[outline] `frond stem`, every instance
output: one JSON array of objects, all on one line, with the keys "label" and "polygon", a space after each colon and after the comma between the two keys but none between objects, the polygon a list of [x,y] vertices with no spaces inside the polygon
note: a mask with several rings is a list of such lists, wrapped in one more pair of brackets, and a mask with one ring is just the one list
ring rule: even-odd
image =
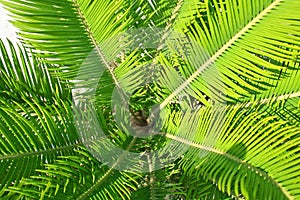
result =
[{"label": "frond stem", "polygon": [[162,109],[175,97],[183,90],[192,82],[206,69],[211,65],[225,52],[242,36],[249,30],[264,17],[274,8],[280,4],[283,0],[276,0],[271,4],[264,10],[251,21],[242,29],[235,35],[221,48],[210,58],[195,72],[185,81],[173,92],[160,104],[160,109]]},{"label": "frond stem", "polygon": [[25,158],[26,157],[35,156],[45,154],[56,153],[54,152],[70,150],[81,145],[81,143],[76,143],[78,144],[74,144],[66,146],[59,147],[50,149],[35,151],[31,152],[19,153],[4,155],[0,156],[0,160],[13,159]]},{"label": "frond stem", "polygon": [[247,162],[236,157],[230,154],[216,149],[192,142],[180,137],[167,133],[164,136],[168,138],[179,142],[190,146],[195,148],[200,149],[217,154],[225,157],[247,167],[248,168],[252,169],[252,170],[257,172],[267,179],[281,190],[288,199],[293,199],[293,198],[285,188],[279,183],[275,181],[265,172],[248,163]]}]

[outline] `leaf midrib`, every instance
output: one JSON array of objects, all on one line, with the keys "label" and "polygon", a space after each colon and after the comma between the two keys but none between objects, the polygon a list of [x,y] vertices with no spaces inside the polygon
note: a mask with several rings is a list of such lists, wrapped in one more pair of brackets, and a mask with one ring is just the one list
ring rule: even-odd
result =
[{"label": "leaf midrib", "polygon": [[77,144],[73,144],[66,146],[65,146],[54,148],[42,150],[21,153],[21,152],[9,154],[0,156],[0,160],[14,159],[18,159],[23,158],[34,156],[46,154],[49,154],[54,153],[60,151],[60,152],[62,151],[71,150],[81,145],[81,143],[75,143]]},{"label": "leaf midrib", "polygon": [[175,97],[183,90],[190,85],[190,83],[194,81],[202,72],[210,66],[223,54],[242,36],[256,24],[264,17],[274,8],[280,4],[283,0],[276,0],[266,8],[251,21],[243,28],[236,34],[222,47],[211,57],[203,64],[201,65],[197,71],[196,71],[185,81],[173,92],[160,104],[160,109],[162,109]]},{"label": "leaf midrib", "polygon": [[[234,43],[244,34],[250,29],[276,6],[284,0],[277,0],[274,2],[264,10],[249,23],[240,31],[235,35],[220,49],[195,72],[182,84],[171,94],[166,98],[160,106],[162,108],[166,106],[174,97],[184,89],[193,81],[207,68],[225,52],[229,49],[232,44]],[[79,5],[76,0],[72,0],[75,6],[85,28],[89,36],[101,59],[105,65],[111,75],[113,80],[117,87],[117,89],[123,91],[113,71],[101,50],[87,22],[86,21],[84,16],[80,9]],[[283,191],[286,196],[290,197],[287,191],[283,188],[276,182],[264,172],[245,162],[240,160],[240,159],[233,156],[220,151],[187,141],[181,138],[169,134],[165,137],[167,137],[195,147],[204,149],[215,153],[224,155],[230,159],[245,165],[250,166],[262,174],[269,179]],[[78,199],[84,198],[89,194],[109,176],[113,171],[113,167],[111,167],[101,178],[97,180],[93,186],[88,190],[78,197]],[[130,146],[125,150],[129,150],[131,145]]]},{"label": "leaf midrib", "polygon": [[[73,3],[84,27],[88,34],[89,38],[90,38],[93,45],[101,59],[104,64],[109,72],[116,86],[116,87],[120,94],[121,94],[123,94],[121,86],[118,80],[113,71],[113,69],[109,63],[105,56],[102,52],[99,46],[97,41],[94,36],[91,29],[86,20],[86,19],[83,14],[77,1],[78,0],[73,0]],[[123,95],[121,95],[122,97],[123,98],[124,98]]]},{"label": "leaf midrib", "polygon": [[225,152],[218,150],[215,148],[208,147],[197,143],[192,142],[180,137],[170,134],[168,134],[168,133],[164,135],[168,138],[179,142],[190,146],[195,148],[204,150],[216,154],[221,155],[225,157],[249,168],[260,174],[268,180],[279,188],[288,199],[293,199],[293,198],[289,193],[281,184],[277,182],[265,172],[241,159]]},{"label": "leaf midrib", "polygon": [[[99,55],[104,62],[104,63],[109,71],[120,93],[123,94],[122,89],[112,69],[109,64],[106,60],[104,55],[102,53],[100,48],[97,44],[97,42],[93,35],[93,34],[88,25],[83,14],[80,9],[79,5],[77,2],[77,0],[73,0],[73,2],[81,19],[88,34]],[[112,173],[114,168],[120,161],[121,160],[125,157],[121,155],[120,157],[110,169],[94,183],[92,187],[91,187],[86,191],[80,195],[77,199],[83,199],[87,196],[100,185],[101,185],[106,178]],[[158,51],[160,51],[162,47],[162,44],[165,38],[166,36],[167,38],[169,28],[171,27],[172,23],[177,16],[177,13],[180,9],[183,3],[183,0],[179,0],[176,7],[174,9],[170,18],[169,22],[166,27],[164,31],[164,33],[162,39],[158,48]],[[130,151],[132,148],[137,138],[135,136],[128,146],[125,151]],[[122,102],[126,102],[126,98],[125,100]],[[155,63],[155,58],[154,61]],[[152,170],[151,168],[150,171]]]},{"label": "leaf midrib", "polygon": [[[73,0],[73,3],[80,18],[83,24],[86,31],[87,31],[88,35],[91,40],[93,45],[101,59],[105,65],[111,75],[112,78],[117,88],[117,89],[121,95],[122,99],[123,97],[123,102],[126,102],[126,100],[123,95],[122,89],[114,73],[112,68],[106,59],[99,46],[84,16],[77,1],[78,0]],[[77,199],[83,199],[87,196],[94,190],[113,172],[113,167],[115,166],[112,166],[109,170],[94,183],[92,187],[91,187],[86,191],[81,194]],[[120,159],[117,159],[119,160],[115,163],[116,166]],[[132,147],[131,146],[130,144],[128,148]],[[135,141],[134,139],[131,143]]]}]

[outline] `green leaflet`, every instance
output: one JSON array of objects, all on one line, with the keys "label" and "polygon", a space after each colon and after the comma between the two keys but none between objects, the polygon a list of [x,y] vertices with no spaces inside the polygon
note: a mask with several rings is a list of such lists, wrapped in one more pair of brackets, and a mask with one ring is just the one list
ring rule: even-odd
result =
[{"label": "green leaflet", "polygon": [[[26,50],[15,50],[11,44],[11,56],[1,41],[0,78],[0,197],[10,199],[169,199],[209,199],[213,198],[278,199],[300,199],[299,176],[299,46],[300,0],[192,0],[166,1],[140,0],[136,1],[70,0],[39,1],[35,0],[0,0],[1,4],[11,13],[12,23],[19,29],[18,34]],[[136,167],[127,172],[119,171],[100,162],[86,146],[82,139],[74,121],[74,104],[71,91],[81,85],[86,88],[96,85],[95,91],[96,117],[104,133],[113,144],[130,152],[146,153],[167,146],[166,154],[179,154],[175,161],[158,170],[150,171],[159,159],[152,157],[142,163],[150,169],[149,174]],[[147,115],[152,104],[159,104],[165,113],[157,116],[163,125],[159,135],[143,138],[134,137],[119,124],[115,123],[111,96],[114,89],[133,93],[131,107],[135,111],[143,110]],[[155,33],[160,36],[153,43],[154,49],[147,46],[138,46],[137,37],[143,29],[146,36]],[[84,123],[94,113],[87,108],[82,116],[84,128],[94,125]],[[112,156],[116,165],[128,157],[116,153]],[[96,145],[96,150],[105,152],[107,146]],[[94,144],[106,144],[99,138]],[[104,72],[101,77],[96,77],[98,71]],[[90,95],[89,90],[83,95]],[[145,80],[149,81],[144,87]]]}]

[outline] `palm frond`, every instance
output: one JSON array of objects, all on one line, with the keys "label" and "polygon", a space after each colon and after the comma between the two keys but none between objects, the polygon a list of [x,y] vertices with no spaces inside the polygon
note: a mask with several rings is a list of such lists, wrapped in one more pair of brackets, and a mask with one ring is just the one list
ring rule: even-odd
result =
[{"label": "palm frond", "polygon": [[25,50],[10,43],[8,43],[10,50],[5,49],[4,42],[0,41],[1,58],[0,73],[1,81],[0,116],[1,154],[0,158],[1,162],[1,196],[3,197],[7,194],[6,189],[11,186],[17,185],[21,179],[35,173],[35,169],[39,167],[44,163],[50,163],[59,155],[70,154],[78,144],[78,137],[74,132],[75,127],[71,125],[72,116],[70,115],[71,109],[68,101],[70,94],[64,82],[56,77],[51,76],[47,70],[49,65],[43,63],[31,55],[27,54]]},{"label": "palm frond", "polygon": [[[13,24],[19,29],[19,36],[27,50],[11,47],[10,53],[0,41],[1,58],[0,63],[0,154],[0,196],[4,198],[35,199],[39,198],[72,199],[133,199],[137,198],[154,199],[230,198],[255,199],[300,199],[299,176],[299,121],[300,96],[299,77],[299,50],[300,0],[264,0],[260,1],[242,0],[186,0],[171,1],[139,0],[132,3],[125,0],[114,1],[98,0],[54,0],[50,2],[31,0],[0,1],[11,14]],[[129,109],[146,111],[149,120],[157,121],[162,127],[158,134],[143,138],[131,135],[134,114]],[[158,109],[153,111],[156,118],[150,117],[150,109],[155,103]],[[111,162],[98,161],[99,156],[109,156]],[[112,146],[121,149],[111,154]],[[128,165],[126,159],[135,161]],[[151,172],[146,174],[143,167]],[[120,97],[115,97],[115,89]]]},{"label": "palm frond", "polygon": [[[222,192],[239,197],[244,197],[247,199],[265,199],[269,198],[284,199],[297,198],[299,195],[299,188],[295,186],[299,176],[299,172],[298,168],[299,164],[299,142],[298,138],[300,129],[297,125],[292,125],[269,112],[270,108],[266,109],[259,105],[246,109],[241,106],[233,107],[225,107],[217,111],[213,109],[204,108],[194,113],[185,113],[181,121],[183,127],[177,126],[179,130],[173,129],[174,133],[167,133],[166,137],[181,145],[181,149],[189,149],[184,157],[181,161],[181,167],[187,175],[195,173],[198,174],[192,176],[201,176],[208,180],[213,181]],[[192,121],[193,123],[185,123],[185,120]],[[251,184],[255,181],[255,185]]]},{"label": "palm frond", "polygon": [[[93,49],[97,49],[97,53],[99,54],[99,58],[105,67],[110,68],[109,62],[112,61],[108,54],[112,52],[107,49],[99,49],[99,45],[104,48],[103,41],[122,31],[130,23],[130,19],[126,22],[126,12],[121,11],[122,0],[117,3],[113,2],[95,1],[58,1],[46,2],[26,1],[14,1],[14,2],[3,0],[1,2],[10,13],[14,20],[11,22],[20,29],[19,33],[21,41],[22,39],[27,47],[34,48],[37,55],[49,63],[60,65],[60,68],[53,68],[65,72],[61,76],[70,79],[75,77],[78,69],[84,60]],[[111,11],[108,16],[107,9]]]},{"label": "palm frond", "polygon": [[[173,68],[177,66],[182,80],[176,84],[164,82],[171,76],[170,72],[162,73],[162,85],[169,88],[172,92],[169,97],[178,96],[181,91],[188,93],[202,103],[207,104],[204,97],[207,96],[216,101],[224,101],[224,99],[229,102],[244,101],[249,101],[254,95],[262,93],[261,98],[271,95],[267,90],[276,90],[280,95],[280,87],[273,89],[277,85],[276,81],[292,74],[297,77],[297,69],[299,65],[299,45],[297,32],[299,23],[298,16],[294,14],[299,11],[298,1],[278,1],[262,1],[258,4],[252,5],[251,1],[207,1],[205,10],[203,11],[202,16],[191,25],[188,30],[187,35],[192,42],[187,47],[179,42],[170,42],[172,46],[170,49],[176,49],[175,45],[179,45],[183,52],[190,51],[190,54],[184,54],[174,51],[175,59],[168,55],[161,55],[160,62],[166,68]],[[300,90],[296,83],[291,92]],[[283,10],[288,10],[291,12],[283,12]],[[283,28],[287,32],[282,32]],[[179,67],[175,63],[180,63]],[[174,87],[177,88],[174,92]]]},{"label": "palm frond", "polygon": [[[130,193],[135,187],[137,184],[132,175],[129,175],[123,172],[111,169],[103,165],[89,154],[83,147],[76,150],[74,155],[60,156],[51,164],[45,164],[42,168],[35,170],[39,173],[27,179],[23,179],[17,187],[10,187],[8,196],[15,198],[20,197],[25,197],[39,199],[49,198],[54,196],[58,199],[64,198],[69,199],[85,199],[88,197],[92,197],[100,199],[129,199]],[[96,189],[101,187],[101,190]],[[112,174],[108,172],[113,171]]]},{"label": "palm frond", "polygon": [[70,122],[72,119],[68,113],[71,111],[67,104],[60,102],[55,102],[56,106],[42,105],[33,100],[21,99],[22,101],[26,102],[26,106],[14,101],[5,99],[1,97],[1,107],[0,112],[1,128],[1,154],[0,158],[1,162],[1,195],[5,195],[5,188],[17,184],[22,177],[27,177],[32,174],[35,174],[34,170],[44,163],[50,163],[59,155],[67,155],[72,154],[73,149],[77,147],[79,142],[74,127]]},{"label": "palm frond", "polygon": [[[53,98],[59,98],[65,100],[70,98],[70,93],[68,90],[67,84],[61,80],[57,77],[50,76],[48,69],[52,67],[44,63],[35,57],[33,57],[25,51],[25,49],[13,44],[8,40],[7,47],[2,40],[0,40],[0,50],[1,56],[0,65],[1,75],[0,73],[1,89],[1,95],[12,99],[21,103],[21,99],[25,98],[29,99],[34,98],[48,104],[53,102]],[[17,93],[14,91],[19,91]]]},{"label": "palm frond", "polygon": [[218,191],[217,185],[212,182],[207,180],[202,177],[197,176],[196,172],[195,170],[194,174],[188,174],[182,173],[181,180],[180,182],[182,182],[184,190],[186,196],[184,197],[187,199],[203,199],[205,200],[214,199],[218,200],[233,199],[225,193],[224,193],[219,190]]}]

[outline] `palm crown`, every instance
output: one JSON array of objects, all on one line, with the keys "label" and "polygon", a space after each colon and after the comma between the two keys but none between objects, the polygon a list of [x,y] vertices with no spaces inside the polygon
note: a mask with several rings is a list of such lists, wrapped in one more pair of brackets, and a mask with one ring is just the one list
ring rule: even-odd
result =
[{"label": "palm crown", "polygon": [[22,0],[0,0],[1,4],[10,12],[12,22],[18,29],[19,38],[23,46],[0,43],[1,58],[0,63],[1,91],[0,102],[0,197],[6,199],[208,199],[300,199],[299,143],[300,77],[299,69],[300,19],[300,0],[190,0],[168,1],[138,0],[134,1],[120,0],[54,0],[50,1]]}]

